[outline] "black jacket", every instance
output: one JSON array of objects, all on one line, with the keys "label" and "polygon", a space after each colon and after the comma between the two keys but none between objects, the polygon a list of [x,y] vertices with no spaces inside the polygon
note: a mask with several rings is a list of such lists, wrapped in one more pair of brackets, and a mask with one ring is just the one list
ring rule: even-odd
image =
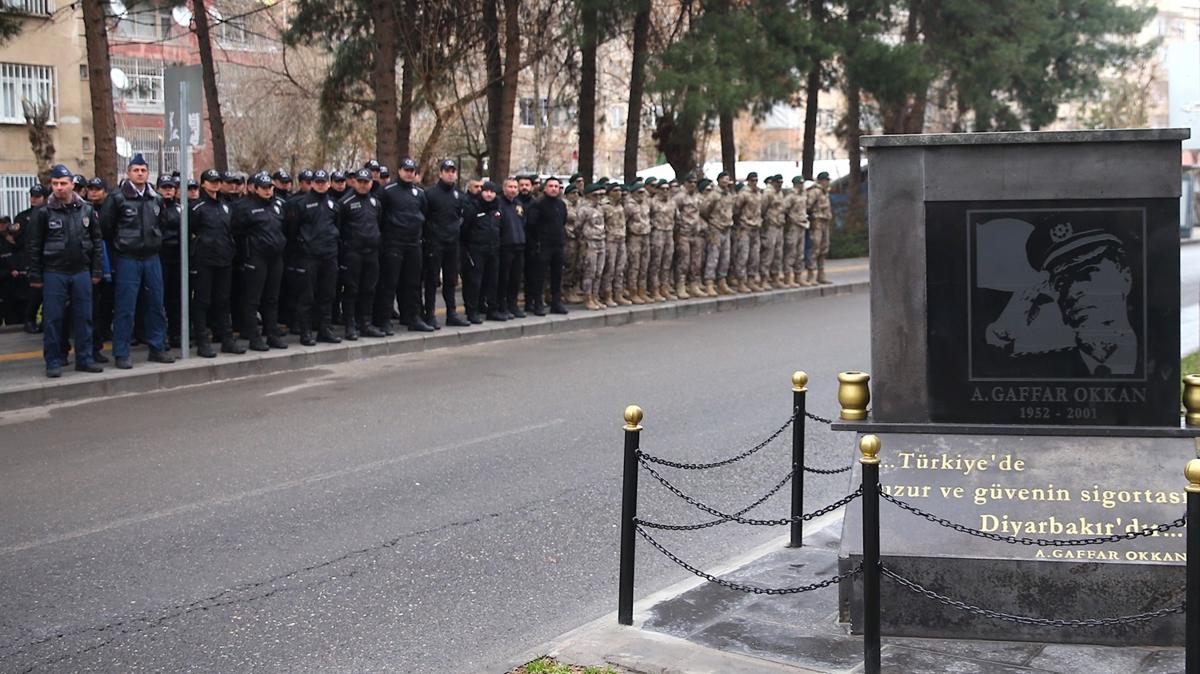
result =
[{"label": "black jacket", "polygon": [[498,195],[497,201],[502,217],[500,235],[500,245],[505,246],[524,246],[526,242],[525,207],[517,201],[510,201],[502,195]]},{"label": "black jacket", "polygon": [[381,212],[380,203],[371,193],[361,195],[351,189],[339,203],[337,224],[340,232],[343,252],[370,253],[379,249],[381,238],[380,228]]},{"label": "black jacket", "polygon": [[92,277],[101,277],[103,269],[100,222],[92,206],[75,194],[66,202],[59,201],[56,196],[52,195],[48,198],[46,206],[35,210],[26,233],[26,249],[28,260],[29,282],[40,283],[45,272],[74,274],[84,271],[90,271]]},{"label": "black jacket", "polygon": [[212,199],[202,188],[199,200],[189,202],[189,257],[193,264],[221,267],[232,265],[236,250],[232,231],[232,211],[235,206],[222,197]]},{"label": "black jacket", "polygon": [[12,271],[16,271],[20,274],[24,274],[28,268],[24,231],[16,235],[10,243],[6,235],[0,231],[0,284],[12,278]]},{"label": "black jacket", "polygon": [[424,239],[427,244],[447,244],[459,241],[462,221],[462,194],[455,185],[445,183],[440,180],[425,192],[428,206],[424,230]]},{"label": "black jacket", "polygon": [[256,195],[249,195],[237,203],[232,214],[232,230],[246,258],[256,255],[267,257],[273,257],[282,253],[286,245],[286,239],[283,232],[282,208],[279,201],[275,198],[264,199]]},{"label": "black jacket", "polygon": [[425,191],[413,184],[398,180],[385,186],[380,192],[379,197],[382,207],[382,217],[380,225],[384,249],[391,250],[400,247],[409,247],[417,245],[421,242],[429,208]]},{"label": "black jacket", "polygon": [[164,200],[161,221],[162,245],[163,250],[172,252],[177,259],[179,254],[181,222],[181,204],[176,200]]},{"label": "black jacket", "polygon": [[337,225],[338,204],[330,194],[318,194],[314,189],[289,201],[285,208],[285,231],[288,241],[289,256],[299,255],[323,259],[336,257],[338,253],[339,231]]},{"label": "black jacket", "polygon": [[500,241],[500,233],[502,216],[499,205],[499,197],[490,202],[486,202],[480,196],[468,196],[464,201],[462,232],[462,242],[473,250],[492,252],[497,251]]},{"label": "black jacket", "polygon": [[148,183],[140,195],[129,181],[124,181],[118,190],[109,195],[101,208],[101,222],[105,239],[110,242],[110,253],[139,258],[146,258],[158,254],[162,246],[161,220],[163,207],[161,198]]},{"label": "black jacket", "polygon": [[528,241],[531,246],[539,246],[552,248],[565,246],[565,226],[567,215],[566,207],[561,198],[544,196],[531,204],[526,214],[526,233]]}]

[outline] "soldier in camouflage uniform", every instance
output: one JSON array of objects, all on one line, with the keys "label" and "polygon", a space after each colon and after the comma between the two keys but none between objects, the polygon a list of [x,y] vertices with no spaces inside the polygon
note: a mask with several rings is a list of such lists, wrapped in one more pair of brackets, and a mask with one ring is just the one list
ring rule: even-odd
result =
[{"label": "soldier in camouflage uniform", "polygon": [[814,281],[814,269],[816,273],[815,282],[819,284],[833,283],[825,277],[824,264],[829,251],[831,230],[832,210],[828,193],[830,180],[828,172],[821,172],[817,177],[816,184],[809,187],[806,193],[812,242],[812,252],[807,271],[806,281],[811,285]]},{"label": "soldier in camouflage uniform", "polygon": [[569,303],[577,303],[583,301],[580,293],[579,282],[582,275],[581,254],[582,246],[576,214],[581,195],[573,182],[565,189],[564,202],[566,208],[567,216],[565,226],[564,267],[563,276],[564,300]]},{"label": "soldier in camouflage uniform", "polygon": [[652,302],[647,293],[647,281],[650,258],[650,238],[651,226],[649,218],[649,206],[644,185],[638,181],[629,186],[630,196],[626,198],[624,203],[627,234],[628,277],[627,285],[632,303],[639,305]]},{"label": "soldier in camouflage uniform", "polygon": [[761,248],[760,261],[763,280],[763,289],[770,290],[776,287],[784,287],[782,268],[782,259],[785,217],[782,189],[782,175],[776,174],[766,180],[767,186],[763,193],[762,211],[763,217],[763,224],[761,232]]},{"label": "soldier in camouflage uniform", "polygon": [[695,177],[689,174],[685,181],[685,189],[671,198],[675,205],[675,245],[676,293],[679,299],[687,299],[693,296],[707,296],[698,286],[702,270],[703,239],[699,231],[700,217],[697,197],[695,193],[697,185]]},{"label": "soldier in camouflage uniform", "polygon": [[706,251],[703,275],[706,290],[710,296],[733,294],[726,281],[729,265],[730,243],[730,229],[732,225],[732,214],[733,198],[725,193],[725,188],[730,182],[727,174],[723,172],[718,175],[718,183],[702,181],[701,217],[706,222],[707,228],[705,237]]},{"label": "soldier in camouflage uniform", "polygon": [[793,187],[784,198],[785,221],[784,238],[784,266],[787,287],[796,288],[810,285],[803,279],[804,263],[804,250],[805,234],[809,227],[807,212],[807,200],[803,185],[804,178],[797,176],[792,179]]},{"label": "soldier in camouflage uniform", "polygon": [[670,190],[666,183],[659,181],[655,187],[655,193],[650,201],[649,215],[652,228],[650,246],[649,282],[653,300],[662,302],[671,299],[676,299],[672,285],[671,273],[674,249],[675,204],[670,197]]},{"label": "soldier in camouflage uniform", "polygon": [[625,214],[622,200],[624,191],[623,186],[617,183],[609,183],[608,188],[608,200],[603,203],[602,210],[605,222],[606,236],[606,255],[600,289],[602,300],[608,307],[631,304],[631,301],[623,297],[627,263]]},{"label": "soldier in camouflage uniform", "polygon": [[756,172],[750,172],[747,177],[745,189],[739,192],[735,201],[734,215],[738,228],[738,250],[734,265],[734,272],[738,279],[738,291],[743,293],[764,290],[760,283],[760,235],[762,223],[762,193],[758,187],[758,176]]},{"label": "soldier in camouflage uniform", "polygon": [[605,264],[606,251],[605,238],[606,234],[604,216],[600,206],[604,187],[597,182],[585,187],[585,197],[576,209],[576,219],[578,223],[582,247],[584,251],[584,263],[582,267],[581,288],[585,296],[586,307],[591,310],[598,310],[603,307],[597,302],[596,293],[600,285],[601,274]]}]

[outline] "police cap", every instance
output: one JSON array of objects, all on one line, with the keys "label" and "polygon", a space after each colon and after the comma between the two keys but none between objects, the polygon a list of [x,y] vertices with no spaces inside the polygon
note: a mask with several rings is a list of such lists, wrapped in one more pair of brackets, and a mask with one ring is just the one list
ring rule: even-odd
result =
[{"label": "police cap", "polygon": [[313,179],[313,171],[309,169],[303,169],[298,175],[298,180],[303,181],[311,182]]},{"label": "police cap", "polygon": [[209,168],[202,172],[201,177],[201,182],[222,182],[222,176],[220,172],[213,168]]},{"label": "police cap", "polygon": [[358,170],[355,175],[356,179],[360,181],[368,181],[372,180],[371,170],[366,168]]},{"label": "police cap", "polygon": [[270,187],[272,184],[272,177],[264,171],[257,172],[250,179],[250,183],[255,187]]},{"label": "police cap", "polygon": [[293,181],[289,173],[285,170],[281,168],[276,171],[275,173],[270,176],[271,179],[276,180],[282,183],[289,183]]},{"label": "police cap", "polygon": [[312,179],[314,182],[321,183],[328,182],[329,178],[329,174],[323,169],[318,169],[317,171],[313,172]]}]

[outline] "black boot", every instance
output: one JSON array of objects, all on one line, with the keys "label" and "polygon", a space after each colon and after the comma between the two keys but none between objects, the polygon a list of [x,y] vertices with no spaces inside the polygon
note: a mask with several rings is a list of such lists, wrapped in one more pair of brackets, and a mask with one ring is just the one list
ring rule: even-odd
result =
[{"label": "black boot", "polygon": [[359,326],[359,331],[363,336],[373,338],[381,338],[385,336],[384,332],[373,325],[368,323]]},{"label": "black boot", "polygon": [[100,349],[96,349],[93,353],[93,362],[104,364],[109,362],[109,358],[103,354],[103,353]]},{"label": "black boot", "polygon": [[507,314],[496,311],[492,311],[487,314],[486,317],[488,321],[506,321],[510,318]]},{"label": "black boot", "polygon": [[208,340],[197,340],[197,355],[202,358],[215,358],[217,354]]},{"label": "black boot", "polygon": [[441,326],[438,322],[435,315],[431,312],[424,314],[423,318],[424,322],[435,330],[441,329]]},{"label": "black boot", "polygon": [[471,324],[456,312],[452,313],[448,312],[444,323],[448,326],[457,327],[467,327]]},{"label": "black boot", "polygon": [[470,324],[475,325],[482,324],[483,321],[478,312],[467,312],[467,320]]},{"label": "black boot", "polygon": [[347,318],[347,323],[345,329],[345,340],[350,341],[356,341],[358,338],[358,331],[356,326],[351,319]]},{"label": "black boot", "polygon": [[340,338],[333,334],[331,329],[328,325],[319,329],[316,336],[316,341],[322,343],[337,344],[342,341]]},{"label": "black boot", "polygon": [[552,303],[550,309],[550,313],[555,314],[567,314],[568,310],[564,303],[558,301]]},{"label": "black boot", "polygon": [[277,334],[267,337],[267,344],[270,348],[279,349],[288,349],[288,344],[282,337]]},{"label": "black boot", "polygon": [[310,331],[302,331],[300,337],[300,341],[301,345],[306,346],[315,346],[317,343],[317,341],[314,333]]},{"label": "black boot", "polygon": [[421,319],[420,317],[415,317],[408,325],[408,331],[413,332],[433,332],[434,328]]},{"label": "black boot", "polygon": [[238,344],[231,334],[230,335],[222,339],[221,352],[223,353],[239,355],[246,353],[246,348]]},{"label": "black boot", "polygon": [[248,348],[253,351],[263,352],[271,350],[266,341],[264,341],[262,337],[257,335],[250,338]]},{"label": "black boot", "polygon": [[149,362],[154,362],[168,364],[175,362],[175,358],[166,352],[155,349],[152,346],[149,350],[148,359]]}]

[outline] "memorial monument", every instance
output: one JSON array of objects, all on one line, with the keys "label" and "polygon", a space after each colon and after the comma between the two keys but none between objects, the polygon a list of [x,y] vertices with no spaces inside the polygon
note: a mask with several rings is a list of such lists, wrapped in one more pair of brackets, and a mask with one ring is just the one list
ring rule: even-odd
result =
[{"label": "memorial monument", "polygon": [[[1065,619],[1131,615],[1178,605],[1184,600],[1184,534],[1178,523],[1186,504],[1180,469],[1194,455],[1196,434],[1180,420],[1179,247],[1180,146],[1187,129],[994,133],[864,137],[870,168],[870,248],[891,253],[872,258],[870,415],[847,414],[836,428],[880,435],[881,483],[893,502],[881,504],[881,546],[884,566],[934,592],[979,607],[1025,616]],[[885,579],[881,586],[884,635],[1005,639],[1129,645],[1183,645],[1183,615],[1173,614],[1135,623],[1078,629],[1024,625],[960,610]],[[843,572],[861,560],[861,516],[851,507],[845,519],[841,553]],[[1016,545],[995,538],[1058,540],[1116,537],[1174,521],[1176,527],[1104,544]],[[861,589],[853,583],[841,586],[843,615],[857,630],[861,617]]]}]

